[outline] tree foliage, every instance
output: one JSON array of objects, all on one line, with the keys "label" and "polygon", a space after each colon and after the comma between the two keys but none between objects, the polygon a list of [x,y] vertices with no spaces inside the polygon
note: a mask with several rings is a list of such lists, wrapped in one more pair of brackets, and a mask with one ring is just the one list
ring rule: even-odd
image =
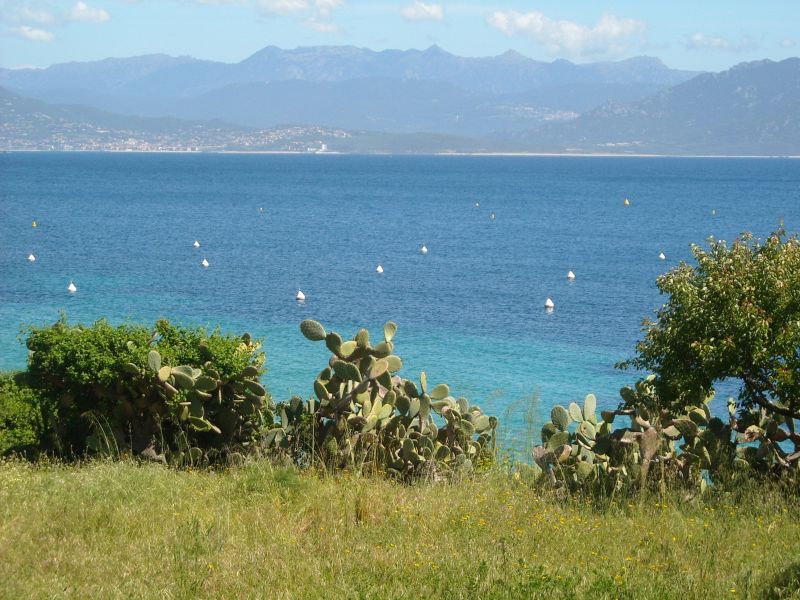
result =
[{"label": "tree foliage", "polygon": [[743,424],[759,422],[755,415],[766,416],[786,426],[796,446],[800,440],[794,433],[794,420],[800,418],[800,240],[779,229],[762,241],[745,232],[730,245],[723,240],[710,239],[708,249],[695,245],[691,248],[697,265],[682,264],[657,279],[658,289],[670,297],[657,313],[656,321],[645,320],[645,337],[637,345],[637,357],[618,365],[650,371],[655,375],[654,385],[660,402],[665,408],[678,409],[700,402],[714,393],[715,385],[724,380],[736,380],[741,384],[737,407]]}]

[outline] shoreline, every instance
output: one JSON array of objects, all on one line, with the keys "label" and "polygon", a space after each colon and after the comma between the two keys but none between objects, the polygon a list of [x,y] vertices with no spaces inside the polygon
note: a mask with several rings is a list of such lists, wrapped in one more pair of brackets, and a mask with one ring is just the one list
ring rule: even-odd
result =
[{"label": "shoreline", "polygon": [[326,155],[337,156],[395,156],[480,157],[536,157],[615,158],[677,158],[742,159],[786,159],[795,160],[800,159],[800,154],[783,155],[733,154],[671,154],[649,153],[595,153],[523,152],[452,152],[448,151],[436,152],[351,152],[335,151],[311,152],[280,150],[50,150],[28,149],[1,149],[0,154],[29,153],[96,154],[181,154],[204,155],[287,155],[320,156]]}]

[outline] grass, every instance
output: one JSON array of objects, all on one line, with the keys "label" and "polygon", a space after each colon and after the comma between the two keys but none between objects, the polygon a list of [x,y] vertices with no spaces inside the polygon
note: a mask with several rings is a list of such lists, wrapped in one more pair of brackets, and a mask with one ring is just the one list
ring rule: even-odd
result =
[{"label": "grass", "polygon": [[582,499],[559,501],[500,471],[454,485],[405,486],[378,478],[326,477],[255,462],[223,472],[191,472],[125,462],[94,462],[78,466],[0,462],[0,596],[7,598],[453,598],[787,598],[800,596],[800,508],[791,497],[769,492],[687,501],[678,494],[639,501],[620,500],[601,509]]}]

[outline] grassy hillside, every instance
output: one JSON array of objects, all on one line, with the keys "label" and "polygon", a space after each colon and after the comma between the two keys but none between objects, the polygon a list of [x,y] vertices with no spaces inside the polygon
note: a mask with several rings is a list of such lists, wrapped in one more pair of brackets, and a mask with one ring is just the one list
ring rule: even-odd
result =
[{"label": "grassy hillside", "polygon": [[521,478],[496,472],[454,485],[405,486],[381,479],[333,478],[275,468],[263,461],[224,471],[183,471],[122,461],[71,466],[9,462],[0,464],[0,596],[8,598],[135,597],[186,598],[192,597],[351,598],[764,598],[797,597],[800,581],[800,507],[779,494],[742,490],[740,495],[689,500],[676,493],[664,498],[613,501],[601,509],[580,498],[558,500],[533,489]]}]

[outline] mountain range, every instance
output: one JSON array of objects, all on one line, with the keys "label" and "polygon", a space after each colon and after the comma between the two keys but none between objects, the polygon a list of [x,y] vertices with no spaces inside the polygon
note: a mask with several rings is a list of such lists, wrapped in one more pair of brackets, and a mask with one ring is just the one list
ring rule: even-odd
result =
[{"label": "mountain range", "polygon": [[[413,149],[417,140],[421,151],[645,152],[675,154],[800,154],[800,59],[746,63],[719,74],[672,70],[656,58],[640,57],[614,62],[576,64],[563,60],[541,63],[511,51],[495,57],[475,58],[455,56],[435,46],[423,51],[375,51],[352,47],[315,47],[284,50],[269,46],[236,64],[158,55],[54,65],[46,69],[0,69],[0,86],[6,88],[3,119],[24,119],[27,105],[38,116],[53,111],[62,121],[66,114],[77,122],[115,127],[128,132],[229,130],[234,137],[254,132],[294,127],[349,131],[348,135],[331,138],[333,151],[393,151]],[[12,98],[16,113],[7,113]]]}]

